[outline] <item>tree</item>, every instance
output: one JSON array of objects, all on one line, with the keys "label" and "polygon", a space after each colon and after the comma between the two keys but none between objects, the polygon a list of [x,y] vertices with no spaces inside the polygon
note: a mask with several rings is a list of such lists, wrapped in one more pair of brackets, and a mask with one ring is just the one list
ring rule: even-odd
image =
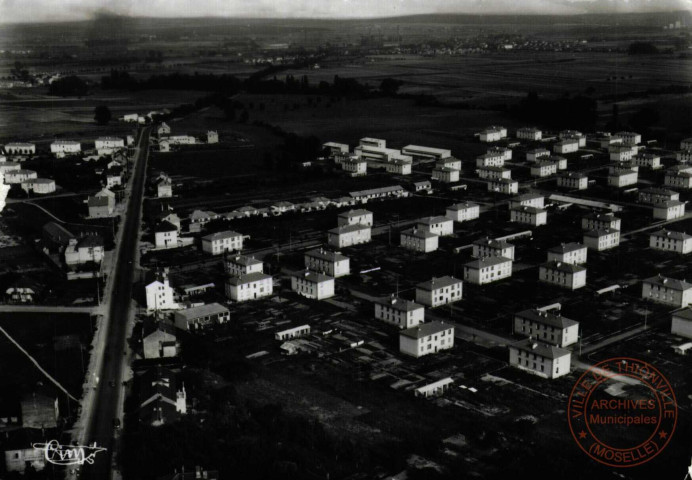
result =
[{"label": "tree", "polygon": [[98,125],[107,125],[110,121],[112,117],[111,111],[106,105],[100,105],[95,108],[94,113],[94,119]]},{"label": "tree", "polygon": [[85,81],[76,76],[67,76],[54,81],[49,85],[48,92],[49,95],[66,96],[82,96],[88,93],[88,87]]}]

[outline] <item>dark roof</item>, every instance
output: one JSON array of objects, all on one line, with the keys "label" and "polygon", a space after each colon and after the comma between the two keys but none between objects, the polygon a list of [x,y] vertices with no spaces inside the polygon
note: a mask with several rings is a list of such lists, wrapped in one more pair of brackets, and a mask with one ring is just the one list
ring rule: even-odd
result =
[{"label": "dark roof", "polygon": [[580,265],[576,265],[564,262],[556,261],[551,261],[541,265],[541,267],[553,270],[558,270],[563,272],[574,273],[584,271],[587,269]]},{"label": "dark roof", "polygon": [[672,231],[670,230],[663,229],[658,231],[651,233],[651,236],[671,238],[677,240],[684,240],[692,238],[692,235],[687,234],[683,232]]},{"label": "dark roof", "polygon": [[691,321],[692,321],[692,309],[690,308],[684,308],[686,309],[673,313],[673,317],[676,318],[680,318],[684,320]]},{"label": "dark roof", "polygon": [[255,272],[235,277],[229,277],[227,280],[227,284],[231,285],[236,286],[243,284],[250,283],[266,279],[272,279],[271,275],[266,274],[259,272]]},{"label": "dark roof", "polygon": [[554,314],[548,311],[544,311],[536,309],[528,309],[515,314],[515,317],[519,317],[536,323],[548,325],[554,327],[563,328],[567,328],[578,324],[578,322],[559,315]]},{"label": "dark roof", "polygon": [[644,283],[648,283],[665,287],[671,289],[682,291],[692,288],[692,284],[689,283],[683,280],[679,280],[659,275],[643,280]]},{"label": "dark roof", "polygon": [[530,338],[510,345],[509,346],[510,349],[514,348],[520,350],[535,354],[541,357],[552,359],[560,358],[571,353],[569,350],[554,346],[538,342]]},{"label": "dark roof", "polygon": [[474,241],[473,245],[485,246],[497,249],[512,248],[515,246],[512,244],[503,239],[501,240],[492,239],[488,237],[484,237]]},{"label": "dark roof", "polygon": [[417,284],[416,287],[423,290],[432,291],[433,289],[437,289],[453,285],[458,283],[462,283],[462,281],[451,276],[445,276],[436,278],[434,277],[430,280]]},{"label": "dark roof", "polygon": [[415,339],[419,339],[442,332],[449,329],[454,329],[454,324],[435,321],[428,323],[423,323],[400,332],[400,335]]},{"label": "dark roof", "polygon": [[512,260],[508,258],[499,256],[492,256],[490,257],[486,257],[470,261],[464,265],[465,268],[469,268],[478,269],[490,266],[496,265],[503,264],[507,262],[512,262]]},{"label": "dark roof", "polygon": [[109,198],[106,196],[90,196],[88,199],[88,206],[91,207],[101,207],[108,206],[109,204]]},{"label": "dark roof", "polygon": [[89,235],[84,237],[80,240],[78,244],[78,248],[85,248],[104,247],[104,241],[102,237],[97,235]]},{"label": "dark roof", "polygon": [[417,310],[424,308],[424,306],[409,300],[404,299],[397,297],[393,296],[385,299],[380,299],[375,302],[380,304],[399,311],[403,311],[407,312]]},{"label": "dark roof", "polygon": [[176,231],[177,233],[178,228],[174,225],[168,221],[164,221],[155,227],[155,232],[167,232]]},{"label": "dark roof", "polygon": [[302,271],[293,272],[290,276],[298,278],[303,278],[311,282],[320,283],[334,280],[334,278],[330,276],[309,270],[310,269],[300,270]]},{"label": "dark roof", "polygon": [[62,243],[66,245],[70,240],[76,237],[64,227],[56,222],[49,222],[43,225],[43,233],[51,237],[52,240],[58,243]]},{"label": "dark roof", "polygon": [[550,248],[548,251],[552,253],[566,253],[584,249],[587,247],[581,243],[575,242],[571,242],[569,243],[562,243],[561,245]]}]

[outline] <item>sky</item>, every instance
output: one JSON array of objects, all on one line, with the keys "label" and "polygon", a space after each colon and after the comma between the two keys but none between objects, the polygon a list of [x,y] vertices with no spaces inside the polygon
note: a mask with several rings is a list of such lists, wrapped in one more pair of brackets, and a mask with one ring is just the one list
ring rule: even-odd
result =
[{"label": "sky", "polygon": [[437,13],[519,14],[526,13],[567,14],[685,10],[692,10],[692,0],[0,0],[0,23],[36,22],[86,20],[103,13],[134,16],[161,17],[200,17],[205,16],[265,18],[365,18]]}]

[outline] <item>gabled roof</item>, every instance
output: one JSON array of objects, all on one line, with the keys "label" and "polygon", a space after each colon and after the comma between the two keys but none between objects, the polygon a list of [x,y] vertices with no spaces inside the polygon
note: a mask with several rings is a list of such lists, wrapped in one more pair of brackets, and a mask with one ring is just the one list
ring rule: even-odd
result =
[{"label": "gabled roof", "polygon": [[202,241],[213,241],[220,240],[228,238],[242,237],[242,234],[234,231],[224,231],[211,234],[202,237]]},{"label": "gabled roof", "polygon": [[424,239],[430,238],[437,237],[437,235],[433,233],[426,230],[415,228],[412,228],[401,231],[401,235],[408,236]]},{"label": "gabled roof", "polygon": [[368,210],[364,209],[352,209],[354,210],[349,210],[345,212],[339,213],[338,217],[343,218],[348,218],[366,215],[372,215],[372,212]]},{"label": "gabled roof", "polygon": [[237,255],[233,256],[228,256],[224,259],[228,262],[244,266],[250,266],[259,264],[263,264],[263,262],[252,257],[241,255]]},{"label": "gabled roof", "polygon": [[454,324],[445,323],[443,322],[434,321],[429,323],[423,323],[400,332],[400,336],[404,336],[415,339],[420,339],[432,335],[440,333],[449,329],[454,329]]},{"label": "gabled roof", "polygon": [[651,236],[669,238],[676,240],[681,240],[683,241],[692,238],[692,235],[687,234],[683,232],[672,231],[670,230],[663,229],[652,233],[651,232]]},{"label": "gabled roof", "polygon": [[318,248],[305,252],[305,256],[316,258],[332,262],[337,262],[345,260],[348,260],[348,258],[340,253],[327,250],[322,248]]},{"label": "gabled roof", "polygon": [[586,231],[583,235],[586,237],[590,237],[597,238],[603,236],[619,233],[619,230],[614,229],[610,228],[605,228],[601,229],[595,229]]},{"label": "gabled roof", "polygon": [[509,346],[510,350],[512,348],[534,354],[541,357],[551,359],[555,359],[572,354],[569,350],[554,346],[538,342],[530,338],[510,345]]},{"label": "gabled roof", "polygon": [[544,311],[536,309],[528,309],[515,314],[515,317],[519,317],[533,322],[559,328],[567,328],[579,324],[578,322],[558,314],[557,315],[548,311]]},{"label": "gabled roof", "polygon": [[584,266],[578,265],[552,260],[554,261],[546,262],[540,266],[551,270],[555,270],[568,273],[575,273],[585,271],[587,270]]},{"label": "gabled roof", "polygon": [[335,228],[329,230],[328,233],[333,234],[342,234],[349,233],[357,231],[366,230],[371,230],[372,227],[357,223],[355,224],[339,226]]},{"label": "gabled roof", "polygon": [[314,283],[321,283],[335,280],[334,278],[327,275],[312,271],[308,269],[298,271],[291,274],[292,277],[301,278]]},{"label": "gabled roof", "polygon": [[463,203],[458,203],[447,207],[446,210],[456,211],[460,211],[472,208],[479,208],[479,205],[475,203],[471,202],[465,202]]},{"label": "gabled roof", "polygon": [[515,246],[503,239],[501,240],[492,239],[488,237],[484,237],[474,241],[473,245],[485,246],[497,249],[512,248]]},{"label": "gabled roof", "polygon": [[[176,316],[182,316],[188,320],[206,316],[211,315],[225,314],[229,312],[227,308],[222,305],[218,303],[212,303],[185,309],[176,311]],[[250,275],[246,275],[247,278]]]},{"label": "gabled roof", "polygon": [[268,279],[272,279],[271,275],[266,274],[259,272],[254,272],[252,273],[235,277],[229,277],[227,280],[227,284],[234,286],[251,283],[259,281]]},{"label": "gabled roof", "polygon": [[418,219],[416,222],[417,225],[431,225],[439,223],[445,223],[454,221],[444,216],[430,216],[432,217],[427,217]]},{"label": "gabled roof", "polygon": [[464,268],[478,269],[485,268],[491,266],[503,264],[508,262],[512,263],[512,260],[508,258],[500,256],[492,256],[490,257],[485,257],[478,259],[473,260],[464,264]]},{"label": "gabled roof", "polygon": [[167,221],[164,221],[155,227],[155,232],[159,233],[160,232],[167,232],[178,231],[177,227],[171,223]]},{"label": "gabled roof", "polygon": [[563,243],[560,245],[553,247],[548,250],[551,253],[567,253],[580,250],[587,248],[586,246],[580,243],[576,242],[572,242],[568,243]]},{"label": "gabled roof", "polygon": [[87,235],[80,240],[78,244],[78,248],[87,248],[104,247],[104,241],[102,237],[97,235]]},{"label": "gabled roof", "polygon": [[375,302],[398,311],[403,311],[408,312],[417,310],[425,308],[424,306],[412,301],[393,296],[385,299],[379,299]]},{"label": "gabled roof", "polygon": [[101,207],[108,206],[109,204],[109,198],[105,196],[91,196],[89,197],[88,198],[88,206],[91,207]]},{"label": "gabled roof", "polygon": [[644,284],[645,283],[658,286],[680,291],[691,289],[692,285],[684,280],[679,280],[659,275],[643,280]]},{"label": "gabled roof", "polygon": [[416,288],[429,291],[450,286],[455,284],[462,283],[462,281],[451,276],[444,276],[442,277],[434,277],[430,280],[417,284]]}]

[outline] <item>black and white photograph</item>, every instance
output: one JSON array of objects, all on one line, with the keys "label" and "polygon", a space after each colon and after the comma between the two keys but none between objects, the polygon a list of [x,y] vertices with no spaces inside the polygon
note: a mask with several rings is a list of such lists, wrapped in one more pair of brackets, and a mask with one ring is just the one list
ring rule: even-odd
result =
[{"label": "black and white photograph", "polygon": [[84,0],[0,0],[0,480],[692,480],[692,0]]}]

